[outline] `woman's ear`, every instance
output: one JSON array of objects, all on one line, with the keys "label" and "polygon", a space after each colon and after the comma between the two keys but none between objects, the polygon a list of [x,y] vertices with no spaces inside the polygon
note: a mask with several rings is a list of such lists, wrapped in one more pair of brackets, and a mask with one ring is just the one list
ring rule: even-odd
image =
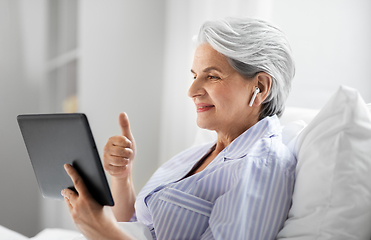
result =
[{"label": "woman's ear", "polygon": [[260,106],[267,97],[269,93],[271,87],[272,79],[270,75],[264,72],[259,72],[255,77],[255,81],[257,84],[257,86],[260,90],[261,91],[257,94],[254,102],[253,105],[258,106]]}]

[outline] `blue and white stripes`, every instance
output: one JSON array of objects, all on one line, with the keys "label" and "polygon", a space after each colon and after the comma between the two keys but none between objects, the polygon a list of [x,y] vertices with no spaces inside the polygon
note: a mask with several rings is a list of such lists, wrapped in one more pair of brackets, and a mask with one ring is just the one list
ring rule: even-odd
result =
[{"label": "blue and white stripes", "polygon": [[187,193],[178,190],[173,188],[168,188],[164,189],[159,197],[159,200],[162,200],[189,210],[207,216],[205,217],[209,217],[212,209],[213,207],[213,203],[203,199]]},{"label": "blue and white stripes", "polygon": [[182,179],[203,156],[213,147],[214,142],[186,150],[173,158],[158,169],[139,194],[135,205],[137,220],[153,227],[157,239],[255,239],[274,239],[277,233],[283,225],[290,206],[293,187],[296,161],[288,149],[281,142],[279,119],[275,116],[263,119],[237,138],[218,155],[203,171],[187,178]]}]

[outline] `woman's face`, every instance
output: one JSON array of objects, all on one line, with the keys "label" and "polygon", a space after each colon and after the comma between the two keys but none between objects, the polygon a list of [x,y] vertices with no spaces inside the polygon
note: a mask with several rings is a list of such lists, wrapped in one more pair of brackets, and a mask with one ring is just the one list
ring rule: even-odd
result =
[{"label": "woman's face", "polygon": [[248,105],[256,85],[254,80],[247,80],[234,69],[230,65],[225,57],[216,51],[208,44],[202,44],[196,50],[191,71],[194,76],[194,81],[189,89],[188,94],[194,101],[197,113],[197,123],[199,127],[211,130],[215,130],[219,133],[234,134],[232,133],[240,134],[258,121],[258,109],[249,107]]}]

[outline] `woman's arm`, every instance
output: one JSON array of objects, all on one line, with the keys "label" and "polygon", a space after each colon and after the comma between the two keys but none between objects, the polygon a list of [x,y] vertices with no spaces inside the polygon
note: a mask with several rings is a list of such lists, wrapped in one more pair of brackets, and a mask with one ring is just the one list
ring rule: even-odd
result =
[{"label": "woman's arm", "polygon": [[112,176],[111,181],[111,189],[115,205],[111,208],[118,222],[122,222],[129,221],[134,213],[134,205],[136,198],[131,175],[132,169],[132,162],[135,156],[136,150],[135,140],[132,135],[130,128],[128,116],[124,113],[119,114],[119,124],[123,135],[111,137],[108,141],[104,148],[103,159],[103,165],[106,171]]},{"label": "woman's arm", "polygon": [[113,197],[115,204],[112,208],[112,210],[118,222],[126,222],[130,220],[134,213],[134,204],[136,199],[136,195],[134,190],[133,183],[131,177],[131,173],[127,179],[119,179],[112,177],[111,184],[111,189]]}]

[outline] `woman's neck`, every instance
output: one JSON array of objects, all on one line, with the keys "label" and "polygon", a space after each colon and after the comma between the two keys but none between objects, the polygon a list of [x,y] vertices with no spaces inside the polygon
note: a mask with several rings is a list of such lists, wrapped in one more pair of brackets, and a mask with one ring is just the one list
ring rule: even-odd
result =
[{"label": "woman's neck", "polygon": [[259,121],[252,121],[254,122],[246,123],[245,125],[238,127],[234,126],[225,131],[216,131],[217,133],[217,141],[216,146],[214,152],[218,154],[226,147],[231,143],[238,137],[247,130],[258,122]]}]

